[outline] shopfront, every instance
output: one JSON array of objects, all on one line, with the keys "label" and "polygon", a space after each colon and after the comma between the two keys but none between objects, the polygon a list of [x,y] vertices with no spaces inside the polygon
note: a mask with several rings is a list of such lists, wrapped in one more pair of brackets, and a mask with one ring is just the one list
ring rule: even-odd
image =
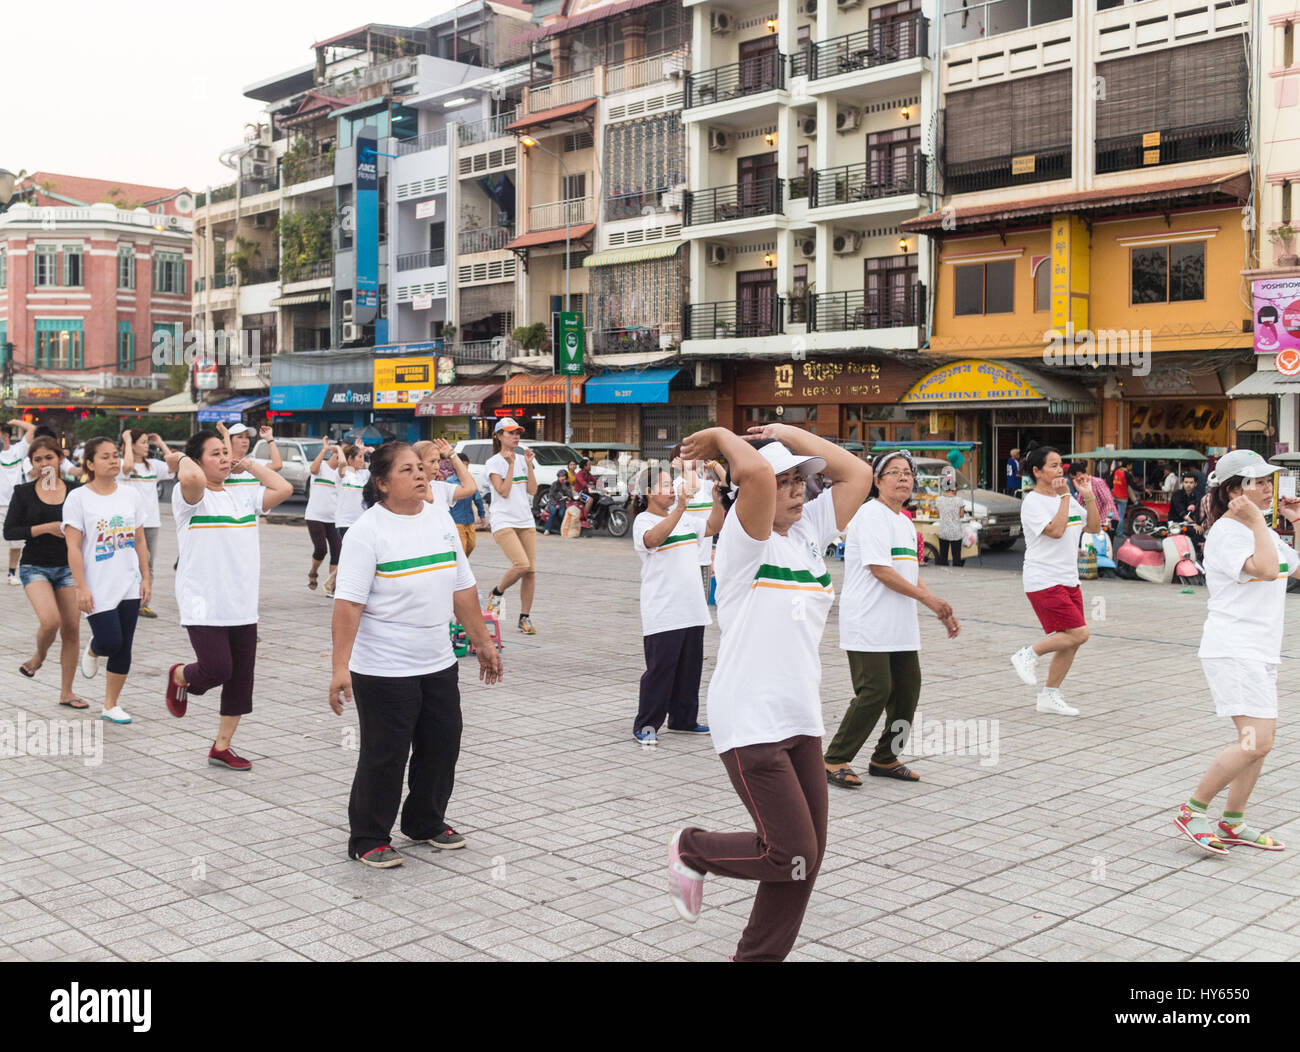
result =
[{"label": "shopfront", "polygon": [[[509,378],[501,390],[501,415],[510,415],[524,427],[526,439],[564,442],[564,415],[565,377],[542,374],[519,373]],[[574,407],[579,406],[583,399],[583,390],[587,377],[571,377],[570,403]]]},{"label": "shopfront", "polygon": [[503,382],[484,384],[455,384],[439,387],[430,395],[422,399],[415,407],[415,418],[424,424],[425,438],[441,437],[453,443],[463,439],[491,437],[496,418],[491,412],[502,404],[500,398]]},{"label": "shopfront", "polygon": [[[1116,384],[1122,399],[1120,445],[1125,448],[1141,449],[1184,448],[1205,452],[1210,448],[1235,446],[1233,408],[1216,370],[1197,364],[1195,358],[1179,356],[1177,360],[1156,361],[1146,376],[1120,376]],[[1267,426],[1267,408],[1265,404],[1265,420],[1258,423],[1260,431]]]},{"label": "shopfront", "polygon": [[636,444],[645,457],[661,457],[681,440],[683,433],[699,429],[714,420],[710,391],[693,389],[688,375],[676,366],[604,373],[588,379],[585,389],[583,413],[581,418],[575,410],[573,441],[589,443],[600,442]]},{"label": "shopfront", "polygon": [[211,426],[218,422],[223,422],[229,425],[235,423],[246,423],[254,427],[259,427],[266,422],[266,414],[253,412],[268,404],[269,396],[260,396],[233,397],[217,403],[200,406],[197,413],[197,420],[200,426]]},{"label": "shopfront", "polygon": [[269,420],[276,433],[284,437],[314,437],[327,433],[337,438],[355,428],[364,427],[370,420],[374,385],[367,383],[322,383],[273,386],[271,390]]}]

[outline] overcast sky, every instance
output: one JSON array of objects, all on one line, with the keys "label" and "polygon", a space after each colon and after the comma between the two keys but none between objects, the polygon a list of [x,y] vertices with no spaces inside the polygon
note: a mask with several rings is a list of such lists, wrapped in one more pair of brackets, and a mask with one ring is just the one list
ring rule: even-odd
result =
[{"label": "overcast sky", "polygon": [[39,7],[26,10],[36,21],[8,18],[0,38],[0,168],[49,171],[168,187],[222,185],[234,176],[217,161],[223,148],[241,143],[244,123],[261,119],[264,104],[244,97],[241,91],[250,84],[313,62],[312,43],[371,22],[414,26],[453,6],[450,0],[313,0],[306,4],[228,0],[199,4],[141,0],[125,5],[75,0],[57,7],[57,26],[40,27]]}]

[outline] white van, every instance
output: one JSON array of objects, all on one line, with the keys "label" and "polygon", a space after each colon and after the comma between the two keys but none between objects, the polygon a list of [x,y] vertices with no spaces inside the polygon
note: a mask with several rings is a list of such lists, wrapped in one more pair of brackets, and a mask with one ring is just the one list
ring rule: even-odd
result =
[{"label": "white van", "polygon": [[[519,449],[532,449],[535,455],[534,474],[538,484],[538,490],[533,500],[534,511],[545,501],[550,485],[555,482],[559,470],[566,467],[570,461],[580,464],[582,457],[568,445],[555,442],[521,440]],[[491,439],[470,439],[457,442],[453,448],[467,463],[470,471],[486,503],[491,503],[491,489],[484,466],[493,454],[493,443]]]}]

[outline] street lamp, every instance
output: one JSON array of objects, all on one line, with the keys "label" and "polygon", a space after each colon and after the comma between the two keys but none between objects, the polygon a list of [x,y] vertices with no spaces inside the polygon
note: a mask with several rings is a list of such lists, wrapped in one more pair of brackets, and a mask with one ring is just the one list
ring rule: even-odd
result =
[{"label": "street lamp", "polygon": [[[564,312],[570,313],[570,278],[571,262],[570,251],[571,217],[570,179],[568,169],[562,157],[540,145],[536,139],[530,136],[522,136],[520,142],[525,149],[534,148],[550,156],[560,164],[563,173],[566,197],[565,204],[565,239],[564,272],[565,277]],[[565,383],[564,408],[564,440],[567,445],[571,440],[571,377],[567,371],[564,375]]]}]

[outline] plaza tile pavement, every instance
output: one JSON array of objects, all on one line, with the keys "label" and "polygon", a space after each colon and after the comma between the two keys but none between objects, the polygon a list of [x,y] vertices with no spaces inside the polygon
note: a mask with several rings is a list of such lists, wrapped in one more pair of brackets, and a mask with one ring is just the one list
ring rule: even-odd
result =
[{"label": "plaza tile pavement", "polygon": [[[176,541],[165,527],[159,554],[158,620],[142,622],[123,702],[137,722],[119,727],[57,707],[57,650],[33,682],[19,676],[36,623],[21,589],[1,588],[0,717],[94,719],[104,732],[104,763],[86,767],[80,758],[25,756],[0,759],[0,960],[718,960],[732,952],[752,902],[753,885],[710,877],[703,913],[693,927],[677,921],[663,889],[666,842],[676,827],[696,823],[710,830],[751,828],[709,741],[665,734],[657,750],[629,740],[642,664],[637,562],[629,541],[539,539],[538,635],[524,638],[507,624],[504,684],[485,689],[471,659],[461,662],[465,737],[449,818],[470,840],[468,850],[448,852],[395,840],[408,862],[399,870],[372,871],[346,859],[346,805],[355,761],[355,711],[338,718],[327,709],[330,603],[304,587],[310,542],[298,526],[262,527],[261,643],[254,714],[243,721],[236,748],[255,762],[246,775],[207,766],[216,698],[192,698],[189,716],[175,721],[162,705],[165,669],[191,654],[175,610],[170,567]],[[1256,791],[1250,818],[1296,847],[1278,854],[1238,850],[1226,860],[1199,854],[1171,825],[1175,806],[1230,737],[1228,724],[1215,718],[1194,653],[1204,615],[1204,593],[1115,581],[1084,583],[1093,635],[1067,684],[1078,719],[1036,715],[1033,692],[1010,671],[1008,653],[1038,635],[1016,573],[973,567],[926,572],[925,579],[956,608],[964,629],[950,643],[932,618],[924,619],[922,711],[927,720],[998,720],[997,764],[955,753],[914,757],[919,784],[870,779],[856,792],[830,789],[829,849],[792,960],[1300,960],[1300,765],[1286,720]],[[822,649],[824,714],[829,733],[837,726],[852,692],[833,614]],[[1293,599],[1280,681],[1284,714],[1293,708],[1300,673],[1300,600]],[[486,534],[471,561],[485,588],[495,581],[505,561]],[[77,680],[97,715],[102,683]],[[716,628],[709,628],[705,681],[716,649]]]}]

